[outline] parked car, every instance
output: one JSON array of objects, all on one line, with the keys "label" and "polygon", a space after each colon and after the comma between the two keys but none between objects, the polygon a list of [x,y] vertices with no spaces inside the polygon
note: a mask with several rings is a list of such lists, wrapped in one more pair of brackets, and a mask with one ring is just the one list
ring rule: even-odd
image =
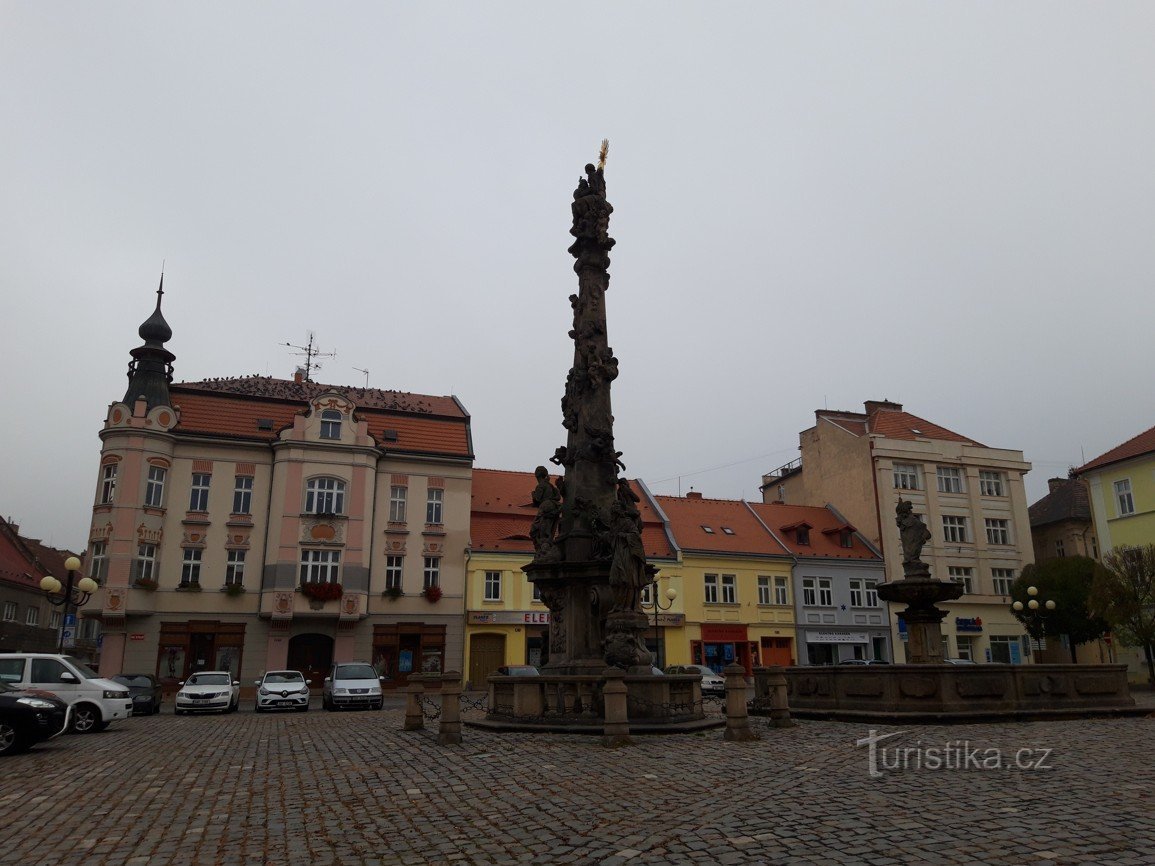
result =
[{"label": "parked car", "polygon": [[71,730],[75,733],[86,733],[102,731],[115,720],[127,719],[131,715],[133,707],[129,691],[123,685],[101,677],[84,663],[71,656],[40,653],[2,653],[0,657],[0,681],[24,690],[36,689],[48,692],[71,706]]},{"label": "parked car", "polygon": [[196,712],[219,712],[224,713],[235,712],[239,706],[239,681],[233,679],[229,671],[206,671],[191,675],[188,679],[179,683],[180,689],[176,695],[174,713],[179,715]]},{"label": "parked car", "polygon": [[680,674],[697,674],[702,677],[701,690],[703,694],[723,695],[725,691],[725,678],[707,666],[703,665],[670,665],[664,670],[667,675]]},{"label": "parked car", "polygon": [[159,713],[163,699],[163,691],[159,682],[154,676],[146,674],[123,674],[112,677],[112,680],[125,686],[129,689],[134,715],[150,715]]},{"label": "parked car", "polygon": [[883,660],[871,659],[845,659],[836,663],[841,666],[846,665],[858,666],[869,665],[887,665],[891,663]]},{"label": "parked car", "polygon": [[954,665],[974,665],[978,663],[971,659],[955,658],[945,658],[943,663]]},{"label": "parked car", "polygon": [[536,667],[529,665],[510,665],[498,667],[495,672],[497,675],[508,676],[538,676],[539,672]]},{"label": "parked car", "polygon": [[6,756],[26,750],[36,743],[52,738],[64,732],[69,726],[70,707],[66,702],[42,692],[22,690],[0,682],[0,756]]},{"label": "parked car", "polygon": [[370,664],[363,662],[346,663],[334,664],[328,676],[324,679],[322,695],[322,705],[326,710],[334,711],[339,709],[360,707],[380,710],[383,705],[382,683],[387,679],[379,674]]},{"label": "parked car", "polygon": [[291,709],[305,713],[308,709],[310,695],[308,682],[300,671],[267,671],[260,680],[256,681],[257,693],[255,708],[256,712],[278,709]]}]

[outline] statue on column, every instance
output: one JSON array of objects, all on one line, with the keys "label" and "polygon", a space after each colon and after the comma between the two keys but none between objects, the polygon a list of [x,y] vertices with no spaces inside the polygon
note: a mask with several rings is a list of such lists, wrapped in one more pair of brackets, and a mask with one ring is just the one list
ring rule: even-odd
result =
[{"label": "statue on column", "polygon": [[538,510],[530,529],[530,534],[535,550],[535,561],[542,562],[554,561],[560,556],[554,541],[554,536],[560,516],[561,506],[561,495],[550,479],[548,471],[544,466],[538,466],[535,471],[537,483],[532,495],[532,503]]},{"label": "statue on column", "polygon": [[900,499],[896,508],[896,523],[899,529],[903,553],[903,561],[904,571],[907,576],[918,574],[929,574],[929,567],[920,559],[923,546],[932,539],[932,534],[919,516],[914,514],[912,502]]}]

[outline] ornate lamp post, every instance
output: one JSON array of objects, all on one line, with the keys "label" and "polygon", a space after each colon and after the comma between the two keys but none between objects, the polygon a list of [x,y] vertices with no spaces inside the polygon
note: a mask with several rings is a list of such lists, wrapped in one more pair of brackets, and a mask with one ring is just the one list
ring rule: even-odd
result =
[{"label": "ornate lamp post", "polygon": [[[660,634],[658,625],[659,611],[667,611],[671,609],[677,596],[677,590],[672,587],[667,588],[665,593],[666,603],[662,604],[658,589],[658,582],[655,578],[650,585],[650,601],[642,601],[642,608],[653,608],[653,623],[655,643],[655,651],[659,650],[661,646]],[[658,663],[659,659],[656,654],[653,665],[661,667]]]},{"label": "ornate lamp post", "polygon": [[1041,641],[1045,638],[1046,630],[1046,613],[1056,610],[1056,601],[1048,599],[1042,602],[1043,611],[1040,610],[1040,602],[1037,597],[1039,592],[1036,586],[1029,586],[1027,590],[1028,600],[1025,606],[1022,601],[1015,601],[1012,605],[1012,609],[1017,616],[1024,624],[1030,637],[1035,643],[1040,651],[1043,649]]},{"label": "ornate lamp post", "polygon": [[71,612],[84,605],[98,588],[97,582],[87,576],[77,580],[76,576],[82,565],[78,557],[72,556],[66,559],[64,564],[67,571],[67,577],[64,584],[54,577],[45,576],[40,583],[40,587],[45,593],[50,603],[57,606],[63,606],[63,622],[58,641],[58,652],[63,652],[65,641],[65,633],[70,625],[75,629],[75,622],[70,620]]}]

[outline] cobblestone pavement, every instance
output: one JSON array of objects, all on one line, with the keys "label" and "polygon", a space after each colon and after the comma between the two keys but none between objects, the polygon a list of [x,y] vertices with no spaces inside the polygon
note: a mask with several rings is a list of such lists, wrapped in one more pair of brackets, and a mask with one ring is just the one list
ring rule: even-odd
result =
[{"label": "cobblestone pavement", "polygon": [[[1061,722],[878,728],[879,733],[902,732],[877,746],[934,747],[965,740],[984,762],[999,748],[1010,769],[880,769],[881,779],[868,773],[869,748],[854,746],[870,729],[861,723],[805,722],[785,731],[761,727],[762,741],[730,745],[719,732],[642,738],[631,749],[603,750],[596,737],[484,733],[466,728],[463,746],[437,747],[432,731],[402,732],[399,708],[379,712],[175,717],[168,713],[118,724],[102,734],[64,737],[0,762],[0,864],[328,864],[332,863],[803,864],[997,863],[1008,864],[1155,864],[1155,718],[1094,719]],[[1013,760],[1026,747],[1032,763],[1042,757],[1046,769],[1022,769]]]}]

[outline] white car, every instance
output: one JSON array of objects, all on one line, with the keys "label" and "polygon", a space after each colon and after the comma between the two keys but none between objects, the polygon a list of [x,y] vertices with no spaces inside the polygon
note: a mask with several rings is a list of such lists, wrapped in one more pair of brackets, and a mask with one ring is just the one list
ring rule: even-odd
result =
[{"label": "white car", "polygon": [[240,682],[232,679],[232,674],[227,671],[209,671],[192,674],[188,680],[181,682],[175,701],[175,715],[196,712],[235,712],[239,706]]},{"label": "white car", "polygon": [[701,674],[701,690],[702,694],[725,695],[725,678],[704,665],[671,665],[664,670],[667,675],[684,674]]},{"label": "white car", "polygon": [[0,681],[21,689],[36,689],[50,692],[71,706],[71,730],[76,733],[102,732],[113,720],[125,720],[132,714],[133,704],[127,687],[103,678],[82,662],[70,656],[40,653],[2,653],[0,657]]},{"label": "white car", "polygon": [[362,707],[379,710],[383,707],[383,697],[381,683],[385,681],[370,664],[362,662],[335,664],[323,683],[322,704],[325,709],[332,711],[347,707]]},{"label": "white car", "polygon": [[278,709],[293,710],[304,712],[308,710],[310,694],[308,682],[300,671],[267,671],[261,679],[255,682],[257,693],[255,708],[256,712]]}]

